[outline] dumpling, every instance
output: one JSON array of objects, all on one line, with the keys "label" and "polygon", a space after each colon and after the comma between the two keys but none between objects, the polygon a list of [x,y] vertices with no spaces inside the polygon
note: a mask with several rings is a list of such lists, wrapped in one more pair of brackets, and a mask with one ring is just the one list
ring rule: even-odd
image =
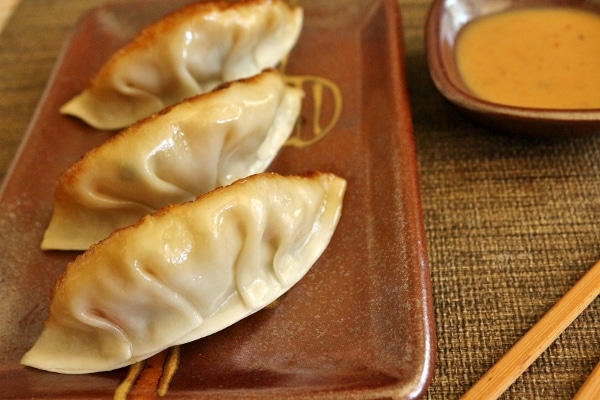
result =
[{"label": "dumpling", "polygon": [[272,173],[257,174],[208,193],[191,202],[170,206],[146,217],[134,225],[118,230],[71,262],[53,290],[50,313],[40,337],[22,359],[22,364],[59,373],[78,374],[116,369],[149,357],[171,346],[193,341],[223,329],[270,304],[300,280],[328,246],[341,215],[346,180],[331,173],[312,172],[301,176],[284,176]]},{"label": "dumpling", "polygon": [[288,5],[284,0],[247,0],[229,4],[223,1],[201,2],[180,9],[146,28],[129,44],[113,55],[92,80],[86,89],[63,106],[60,112],[80,118],[95,128],[107,130],[121,129],[166,107],[189,97],[212,90],[221,83],[253,76],[265,69],[274,67],[286,57],[297,42],[303,24],[303,11],[301,7]]},{"label": "dumpling", "polygon": [[62,174],[57,183],[52,217],[41,244],[41,249],[84,250],[116,229],[133,223],[143,216],[172,203],[189,201],[217,187],[265,170],[293,131],[302,104],[303,90],[286,85],[281,73],[271,69],[253,77],[227,84],[211,92],[183,101],[159,114],[134,124],[91,151]]}]

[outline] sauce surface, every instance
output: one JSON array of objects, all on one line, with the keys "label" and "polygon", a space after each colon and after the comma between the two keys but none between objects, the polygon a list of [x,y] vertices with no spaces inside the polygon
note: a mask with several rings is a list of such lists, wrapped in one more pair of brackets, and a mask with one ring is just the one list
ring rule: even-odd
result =
[{"label": "sauce surface", "polygon": [[466,25],[459,33],[456,44],[457,67],[465,84],[473,93],[491,102],[522,107],[560,109],[581,109],[600,108],[600,16],[589,12],[557,7],[510,10],[477,19]]}]

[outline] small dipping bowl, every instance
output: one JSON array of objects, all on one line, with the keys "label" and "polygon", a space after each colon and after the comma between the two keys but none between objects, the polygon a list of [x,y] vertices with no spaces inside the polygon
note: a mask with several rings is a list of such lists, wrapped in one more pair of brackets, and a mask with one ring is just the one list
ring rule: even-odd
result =
[{"label": "small dipping bowl", "polygon": [[[526,8],[553,7],[565,7],[600,14],[600,4],[583,0],[435,0],[430,7],[426,28],[426,36],[427,58],[430,75],[439,92],[447,99],[480,123],[494,130],[520,134],[543,136],[587,136],[600,134],[600,108],[556,109],[538,108],[499,104],[480,98],[471,91],[464,82],[457,65],[455,47],[459,33],[465,25],[477,19],[491,14]],[[600,64],[597,73],[600,74]],[[584,81],[587,77],[581,76]]]}]

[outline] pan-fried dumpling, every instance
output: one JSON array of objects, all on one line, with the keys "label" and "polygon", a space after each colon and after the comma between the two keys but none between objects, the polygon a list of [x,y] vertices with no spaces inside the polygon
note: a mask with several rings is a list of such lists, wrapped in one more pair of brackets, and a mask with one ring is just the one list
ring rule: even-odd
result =
[{"label": "pan-fried dumpling", "polygon": [[227,84],[209,93],[194,97],[172,107],[159,114],[134,124],[91,151],[62,174],[57,183],[52,217],[41,244],[41,249],[84,250],[116,229],[133,223],[143,216],[172,203],[189,201],[217,187],[265,170],[293,131],[301,106],[303,92],[299,89],[286,85],[281,74],[275,70],[268,70],[256,76]]},{"label": "pan-fried dumpling", "polygon": [[92,80],[86,89],[63,106],[60,112],[78,117],[94,127],[107,130],[121,129],[186,98],[209,91],[221,83],[253,76],[265,69],[274,67],[285,58],[297,42],[303,23],[303,8],[289,5],[282,0],[247,0],[237,3],[215,2],[201,2],[182,8],[146,28],[129,44],[113,55]]},{"label": "pan-fried dumpling", "polygon": [[49,317],[38,340],[22,359],[23,364],[37,368],[61,373],[78,374],[116,369],[149,357],[169,347],[198,339],[223,329],[272,303],[301,279],[327,247],[339,221],[346,184],[344,179],[330,173],[313,172],[302,176],[283,176],[272,173],[257,174],[208,193],[191,202],[170,206],[146,217],[134,225],[118,230],[71,262],[54,288]]}]

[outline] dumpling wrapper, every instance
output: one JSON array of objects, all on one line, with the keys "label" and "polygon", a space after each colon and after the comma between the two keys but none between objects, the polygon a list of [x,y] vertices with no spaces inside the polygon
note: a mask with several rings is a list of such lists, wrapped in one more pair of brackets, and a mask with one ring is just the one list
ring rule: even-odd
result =
[{"label": "dumpling wrapper", "polygon": [[301,108],[303,94],[302,90],[286,85],[281,73],[271,69],[253,77],[227,84],[211,92],[184,101],[159,114],[136,123],[91,151],[62,174],[57,183],[52,217],[41,244],[41,249],[72,250],[85,250],[92,244],[106,237],[114,230],[134,223],[140,218],[169,204],[193,200],[199,195],[236,180],[265,170],[293,131]]},{"label": "dumpling wrapper", "polygon": [[22,359],[23,364],[44,370],[72,374],[86,373],[116,369],[149,357],[171,346],[193,341],[223,329],[270,304],[300,280],[328,246],[341,215],[347,181],[331,173],[312,172],[301,176],[283,176],[272,173],[258,174],[217,189],[191,202],[170,206],[144,218],[135,225],[118,230],[71,262],[54,288],[49,317],[38,340]]},{"label": "dumpling wrapper", "polygon": [[169,15],[146,28],[129,44],[114,54],[83,91],[61,107],[61,113],[76,116],[95,128],[106,130],[121,129],[186,98],[210,91],[221,83],[253,76],[265,69],[274,67],[284,59],[296,44],[303,24],[303,11],[301,7],[292,6],[281,0],[248,0],[237,3],[215,2],[202,2],[190,5]]}]

